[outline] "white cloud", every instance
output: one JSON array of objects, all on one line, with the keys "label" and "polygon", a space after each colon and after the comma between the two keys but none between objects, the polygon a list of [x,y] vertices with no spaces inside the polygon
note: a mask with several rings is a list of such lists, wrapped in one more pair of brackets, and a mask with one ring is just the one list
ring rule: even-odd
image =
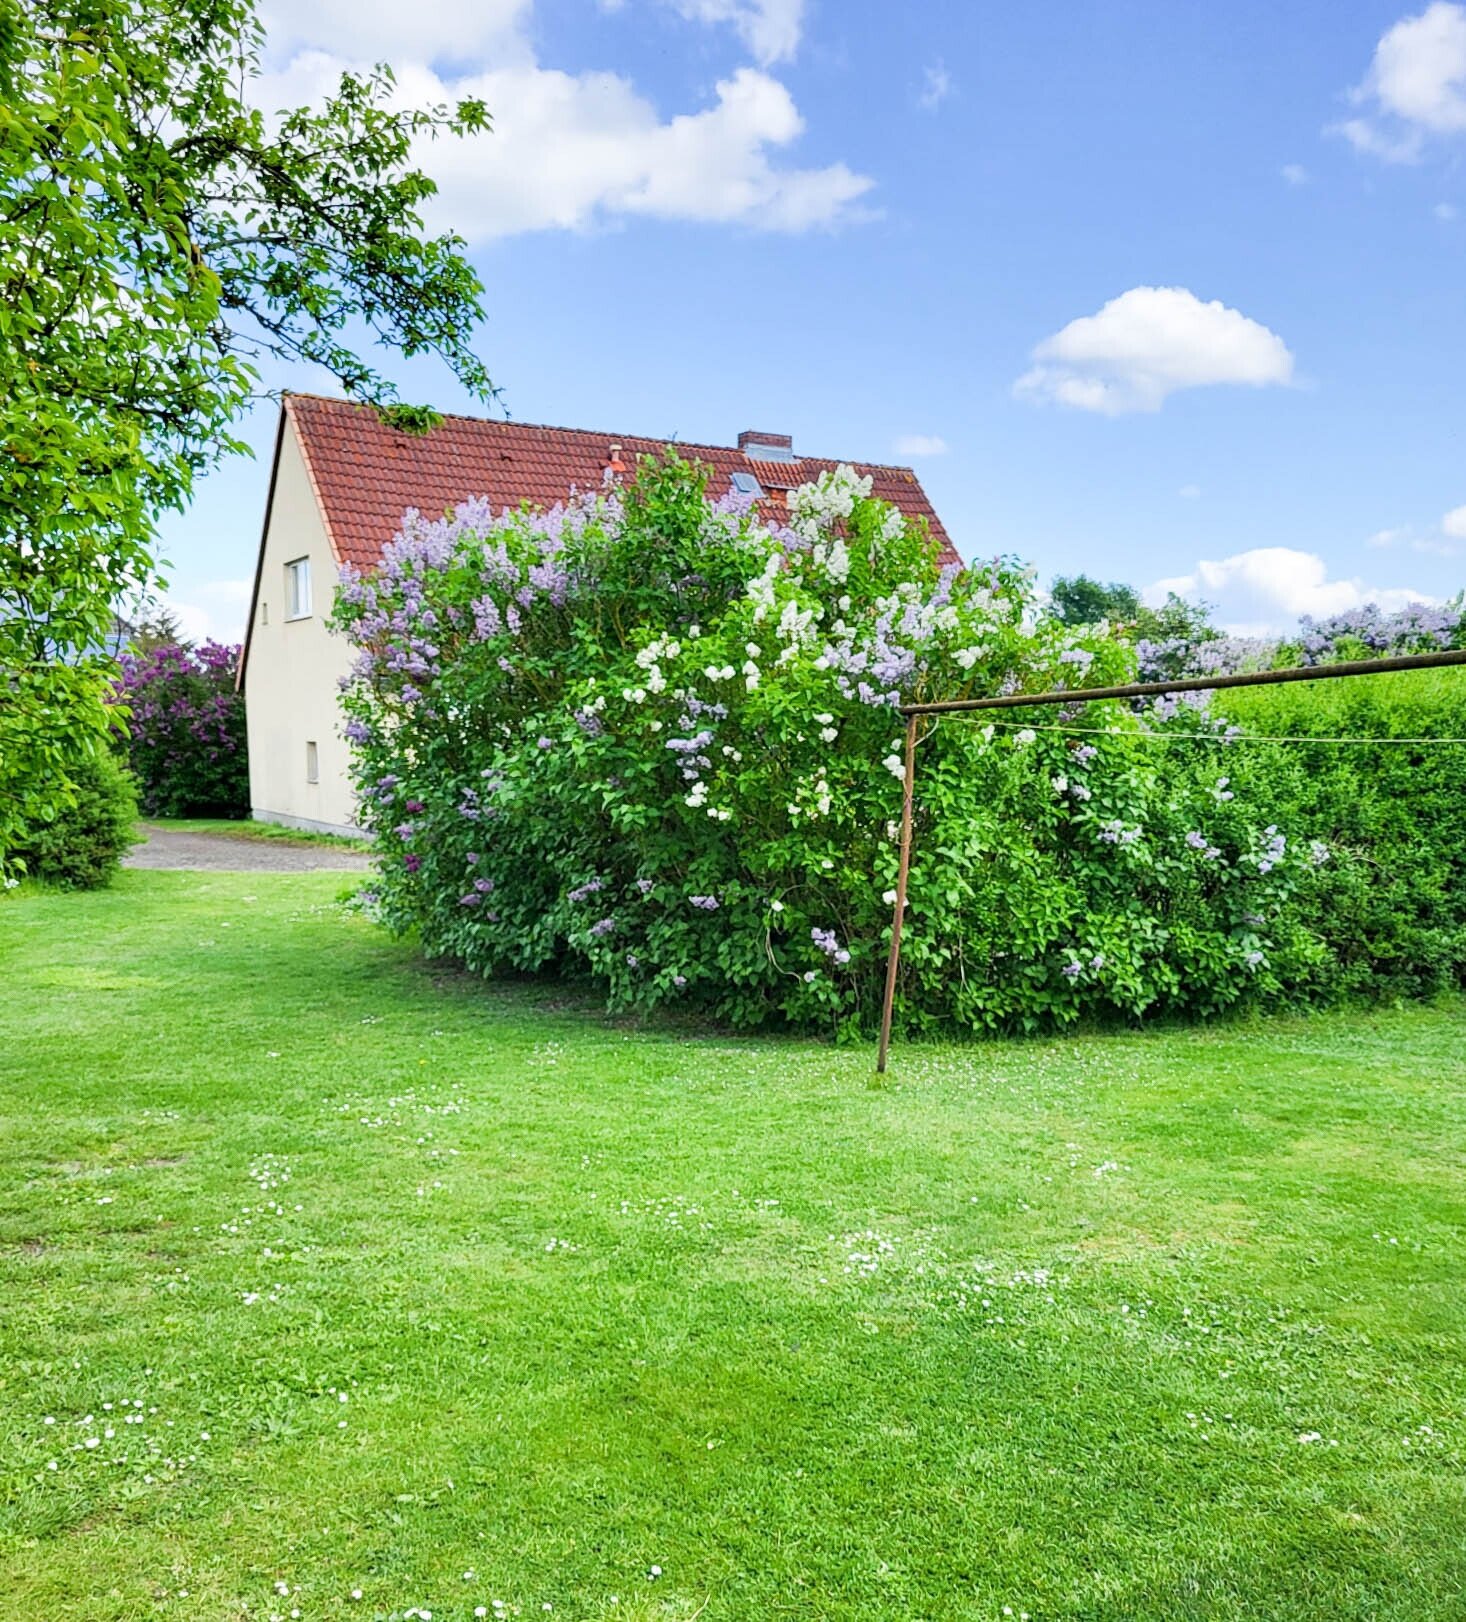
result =
[{"label": "white cloud", "polygon": [[[455,229],[472,243],[544,228],[584,229],[632,216],[737,224],[783,233],[828,228],[870,217],[858,204],[874,183],[840,162],[820,168],[781,167],[774,155],[802,135],[805,123],[786,87],[762,71],[744,66],[716,85],[714,105],[665,119],[628,79],[610,72],[565,73],[522,58],[458,77],[441,75],[421,62],[398,64],[397,95],[401,105],[424,105],[460,96],[480,96],[491,111],[493,131],[467,139],[425,144],[417,157],[440,187],[424,211],[434,229]],[[314,50],[299,53],[284,69],[266,77],[257,96],[261,105],[272,108],[319,100],[348,62],[329,52]]]},{"label": "white cloud", "polygon": [[949,448],[946,441],[941,436],[915,433],[898,436],[894,443],[893,450],[896,455],[915,459],[946,454]]},{"label": "white cloud", "polygon": [[1356,578],[1333,579],[1322,556],[1284,546],[1249,550],[1218,561],[1200,560],[1189,573],[1156,581],[1142,593],[1147,603],[1158,605],[1171,591],[1184,598],[1201,599],[1217,605],[1219,621],[1234,634],[1278,633],[1287,630],[1302,615],[1326,617],[1371,603],[1391,612],[1414,602],[1434,602],[1435,597],[1406,587],[1379,587]]},{"label": "white cloud", "polygon": [[1281,176],[1291,186],[1301,186],[1308,183],[1311,177],[1305,166],[1295,163],[1290,163],[1283,166],[1280,171]]},{"label": "white cloud", "polygon": [[163,592],[151,606],[153,610],[166,610],[174,616],[184,637],[195,643],[210,639],[225,643],[241,641],[249,608],[252,581],[244,579],[227,579],[203,583],[180,596],[170,592]]},{"label": "white cloud", "polygon": [[1434,205],[1433,212],[1435,218],[1444,223],[1454,222],[1458,215],[1458,211],[1455,205],[1447,202],[1442,202]]},{"label": "white cloud", "polygon": [[681,15],[690,20],[715,24],[731,24],[757,61],[764,66],[793,59],[802,35],[805,0],[671,0]]},{"label": "white cloud", "polygon": [[1419,554],[1444,557],[1455,557],[1461,550],[1454,540],[1466,538],[1466,506],[1443,515],[1436,530],[1422,534],[1407,526],[1381,529],[1368,537],[1366,544],[1375,549],[1384,550],[1404,549]]},{"label": "white cloud", "polygon": [[1262,325],[1217,301],[1203,302],[1186,288],[1139,286],[1109,301],[1097,314],[1076,319],[1033,349],[1034,366],[1014,384],[1017,394],[1107,415],[1158,410],[1170,393],[1220,383],[1258,387],[1291,382],[1294,359],[1281,338]]},{"label": "white cloud", "polygon": [[1181,487],[1177,494],[1184,499],[1191,500],[1199,499],[1202,493],[1200,485],[1190,483]]},{"label": "white cloud", "polygon": [[1361,151],[1395,163],[1418,159],[1426,139],[1466,133],[1466,8],[1449,0],[1433,0],[1421,14],[1400,19],[1379,40],[1366,78],[1351,94],[1351,99],[1366,110],[1366,114],[1333,127]]},{"label": "white cloud", "polygon": [[952,90],[951,75],[940,60],[924,69],[923,87],[918,96],[919,105],[925,110],[933,111],[947,99]]},{"label": "white cloud", "polygon": [[302,49],[313,48],[348,57],[359,63],[449,62],[478,63],[488,55],[524,57],[529,52],[522,33],[532,11],[533,0],[415,0],[409,5],[396,0],[310,0],[310,4],[292,4],[287,0],[270,0],[262,7],[271,58],[281,62]]}]

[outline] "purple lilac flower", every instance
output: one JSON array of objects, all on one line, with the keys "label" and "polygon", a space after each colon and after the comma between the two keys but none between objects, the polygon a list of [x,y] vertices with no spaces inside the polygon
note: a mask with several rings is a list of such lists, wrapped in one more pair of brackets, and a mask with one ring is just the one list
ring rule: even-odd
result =
[{"label": "purple lilac flower", "polygon": [[421,869],[422,859],[419,855],[409,852],[403,857],[405,870],[411,874],[415,874]]},{"label": "purple lilac flower", "polygon": [[1257,861],[1259,875],[1264,875],[1269,872],[1284,859],[1286,848],[1286,836],[1279,833],[1275,825],[1271,825],[1264,831],[1268,841]]},{"label": "purple lilac flower", "polygon": [[611,916],[607,916],[600,919],[590,926],[589,933],[592,937],[597,938],[603,937],[615,929],[615,919]]},{"label": "purple lilac flower", "polygon": [[1077,978],[1083,971],[1083,966],[1079,961],[1075,960],[1067,963],[1063,966],[1061,971],[1065,977],[1072,979]]},{"label": "purple lilac flower", "polygon": [[691,905],[696,908],[709,912],[718,910],[720,906],[718,898],[711,895],[693,895],[688,898]]},{"label": "purple lilac flower", "polygon": [[1459,607],[1413,603],[1394,613],[1387,613],[1372,603],[1319,622],[1307,616],[1300,620],[1302,663],[1314,664],[1338,655],[1340,643],[1359,642],[1376,655],[1451,647],[1460,633],[1462,617]]},{"label": "purple lilac flower", "polygon": [[641,895],[646,896],[653,890],[655,881],[650,878],[642,877],[635,880],[635,886]]},{"label": "purple lilac flower", "polygon": [[678,973],[673,978],[673,985],[679,988],[684,987],[687,983],[687,977]]},{"label": "purple lilac flower", "polygon": [[627,952],[625,961],[628,967],[634,969],[639,966],[639,959],[635,954]]},{"label": "purple lilac flower", "polygon": [[566,898],[573,904],[578,904],[605,888],[605,881],[598,877],[594,877],[569,892]]}]

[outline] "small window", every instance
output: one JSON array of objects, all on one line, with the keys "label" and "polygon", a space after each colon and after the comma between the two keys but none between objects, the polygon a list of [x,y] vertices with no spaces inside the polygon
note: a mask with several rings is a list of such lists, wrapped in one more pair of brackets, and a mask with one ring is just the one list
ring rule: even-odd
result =
[{"label": "small window", "polygon": [[746,471],[734,471],[730,477],[733,490],[738,494],[757,498],[762,496],[763,492],[760,484],[755,475]]},{"label": "small window", "polygon": [[262,601],[260,605],[260,623],[263,625],[269,625],[269,611],[267,602]]},{"label": "small window", "polygon": [[311,595],[310,560],[306,557],[286,563],[286,586],[287,618],[294,619],[308,617],[312,614]]},{"label": "small window", "polygon": [[306,741],[306,779],[308,783],[314,784],[319,782],[319,762],[317,741]]}]

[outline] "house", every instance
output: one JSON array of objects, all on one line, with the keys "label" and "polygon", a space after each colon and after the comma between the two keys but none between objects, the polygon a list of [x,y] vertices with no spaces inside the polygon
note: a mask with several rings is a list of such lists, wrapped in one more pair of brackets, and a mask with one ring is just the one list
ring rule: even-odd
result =
[{"label": "house", "polygon": [[[470,497],[488,497],[497,506],[552,506],[576,490],[599,488],[608,469],[633,468],[639,455],[659,453],[665,440],[452,416],[424,436],[391,429],[370,407],[304,394],[287,394],[282,401],[250,612],[238,679],[246,694],[252,817],[316,831],[355,832],[355,804],[349,778],[349,746],[341,736],[337,694],[353,658],[347,642],[325,626],[342,564],[370,571],[411,507],[432,518]],[[789,490],[838,465],[835,460],[797,455],[788,436],[747,431],[734,446],[678,445],[678,449],[712,467],[711,489],[719,494],[735,485],[757,494],[766,517],[776,517]],[[913,471],[899,467],[853,464],[872,479],[874,492],[912,517],[924,517],[948,561],[960,561]]]}]

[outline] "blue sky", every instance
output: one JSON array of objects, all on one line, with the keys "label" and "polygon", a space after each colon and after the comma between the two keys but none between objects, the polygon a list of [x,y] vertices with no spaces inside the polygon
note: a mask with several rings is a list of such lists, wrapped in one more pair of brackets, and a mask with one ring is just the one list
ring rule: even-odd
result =
[{"label": "blue sky", "polygon": [[[807,452],[914,464],[962,553],[1018,552],[1048,577],[1077,570],[1208,597],[1228,624],[1257,630],[1366,601],[1448,596],[1466,581],[1466,169],[1466,6],[1333,0],[1126,0],[1003,8],[973,0],[418,0],[300,0],[272,16],[265,103],[310,99],[341,66],[390,59],[405,98],[482,92],[497,122],[495,135],[423,154],[443,183],[434,221],[463,233],[488,290],[480,347],[516,419],[726,443],[748,426],[790,433]],[[274,406],[262,407],[248,430],[262,454],[209,476],[188,516],[167,525],[173,599],[193,632],[239,633],[263,508]],[[440,366],[394,367],[411,398],[472,410]]]}]

